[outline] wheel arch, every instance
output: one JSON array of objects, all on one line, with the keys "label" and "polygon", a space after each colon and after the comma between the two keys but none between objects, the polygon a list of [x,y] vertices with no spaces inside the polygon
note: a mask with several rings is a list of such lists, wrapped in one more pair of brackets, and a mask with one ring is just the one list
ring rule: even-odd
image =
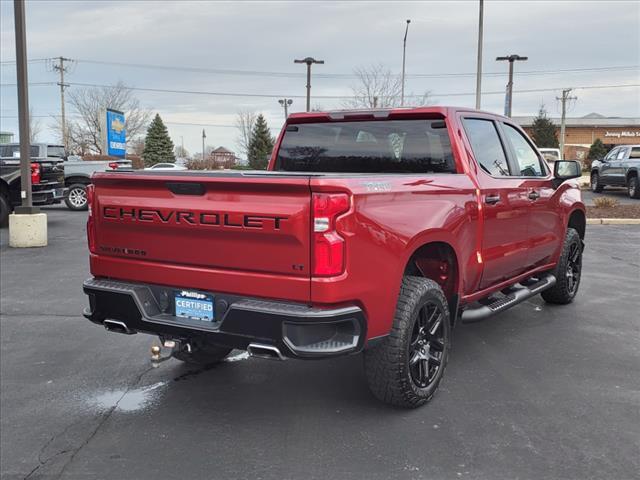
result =
[{"label": "wheel arch", "polygon": [[74,175],[69,177],[65,178],[65,186],[69,186],[73,184],[79,183],[81,184],[88,185],[92,182],[89,176],[78,175]]},{"label": "wheel arch", "polygon": [[634,169],[629,169],[626,174],[626,182],[628,183],[631,178],[634,177],[638,177],[638,172],[637,168],[632,168]]},{"label": "wheel arch", "polygon": [[404,267],[403,276],[416,276],[430,279],[439,284],[443,291],[448,302],[451,315],[451,324],[453,325],[457,316],[458,303],[459,299],[460,277],[459,259],[455,249],[449,242],[438,240],[434,240],[422,244],[414,248]]},{"label": "wheel arch", "polygon": [[571,212],[569,216],[568,221],[567,228],[574,228],[579,234],[581,239],[584,240],[585,236],[586,228],[586,216],[584,212],[580,209],[576,209]]}]

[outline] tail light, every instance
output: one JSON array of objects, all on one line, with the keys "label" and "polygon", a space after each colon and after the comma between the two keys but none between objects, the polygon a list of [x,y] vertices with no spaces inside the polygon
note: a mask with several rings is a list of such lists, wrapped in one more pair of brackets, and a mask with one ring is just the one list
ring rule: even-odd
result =
[{"label": "tail light", "polygon": [[109,164],[108,162],[109,169],[110,167],[113,171],[114,170],[118,169],[119,165],[117,162],[111,162]]},{"label": "tail light", "polygon": [[313,274],[317,276],[330,276],[342,274],[345,267],[345,241],[336,228],[336,218],[350,209],[349,195],[342,193],[312,193],[313,222]]},{"label": "tail light", "polygon": [[96,253],[96,239],[94,214],[94,186],[95,185],[91,184],[86,187],[86,193],[88,205],[87,233],[88,247],[91,253]]},{"label": "tail light", "polygon": [[41,167],[39,163],[31,163],[31,183],[34,184],[39,184],[41,180]]}]

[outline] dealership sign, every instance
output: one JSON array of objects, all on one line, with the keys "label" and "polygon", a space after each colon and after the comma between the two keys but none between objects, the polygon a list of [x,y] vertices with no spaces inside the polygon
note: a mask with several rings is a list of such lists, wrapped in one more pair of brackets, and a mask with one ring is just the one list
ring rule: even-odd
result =
[{"label": "dealership sign", "polygon": [[107,109],[106,112],[106,137],[107,155],[121,157],[125,157],[126,151],[126,140],[125,117],[123,112]]},{"label": "dealership sign", "polygon": [[640,131],[628,131],[614,132],[606,131],[604,136],[607,137],[617,137],[615,138],[630,137],[630,138],[639,137],[640,139]]}]

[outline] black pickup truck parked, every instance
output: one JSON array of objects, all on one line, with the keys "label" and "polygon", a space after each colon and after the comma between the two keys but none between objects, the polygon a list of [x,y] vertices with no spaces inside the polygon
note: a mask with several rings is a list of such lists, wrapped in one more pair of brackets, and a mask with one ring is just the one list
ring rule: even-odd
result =
[{"label": "black pickup truck parked", "polygon": [[[31,165],[32,197],[34,205],[47,205],[59,203],[64,200],[66,192],[62,159],[38,157],[39,151],[38,146],[31,146]],[[0,145],[0,226],[6,225],[10,212],[21,203],[20,161],[19,154],[12,145]]]},{"label": "black pickup truck parked", "polygon": [[596,160],[592,163],[591,174],[591,188],[593,192],[600,193],[605,186],[627,187],[629,198],[640,199],[640,179],[639,175],[640,167],[640,145],[622,145],[614,148],[601,160]]}]

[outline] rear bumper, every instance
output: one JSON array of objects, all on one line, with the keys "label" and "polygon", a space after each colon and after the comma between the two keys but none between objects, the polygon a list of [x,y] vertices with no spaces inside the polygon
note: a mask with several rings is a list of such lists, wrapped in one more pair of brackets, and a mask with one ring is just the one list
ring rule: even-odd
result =
[{"label": "rear bumper", "polygon": [[68,189],[62,184],[56,184],[52,185],[41,185],[43,186],[34,185],[32,189],[32,200],[34,205],[47,205],[59,203],[64,199]]},{"label": "rear bumper", "polygon": [[289,303],[207,292],[214,296],[215,321],[211,322],[174,316],[173,295],[182,289],[139,283],[133,283],[96,278],[85,280],[83,290],[89,297],[90,307],[84,311],[84,316],[94,323],[103,325],[105,320],[114,320],[125,324],[127,333],[146,333],[184,342],[199,341],[245,350],[252,342],[276,347],[285,357],[298,358],[324,358],[359,352],[363,348],[366,336],[366,322],[363,311],[356,305],[331,309],[320,309],[297,303]]}]

